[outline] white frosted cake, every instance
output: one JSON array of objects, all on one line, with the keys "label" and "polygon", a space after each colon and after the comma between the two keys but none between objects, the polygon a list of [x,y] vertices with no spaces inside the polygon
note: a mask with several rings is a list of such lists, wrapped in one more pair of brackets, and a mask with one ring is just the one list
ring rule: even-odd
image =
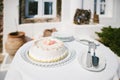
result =
[{"label": "white frosted cake", "polygon": [[65,58],[68,54],[68,50],[64,45],[62,41],[49,37],[45,37],[43,38],[42,38],[38,40],[36,40],[29,50],[29,57],[33,60],[39,62],[43,62],[47,63],[52,62],[56,62],[61,60]]}]

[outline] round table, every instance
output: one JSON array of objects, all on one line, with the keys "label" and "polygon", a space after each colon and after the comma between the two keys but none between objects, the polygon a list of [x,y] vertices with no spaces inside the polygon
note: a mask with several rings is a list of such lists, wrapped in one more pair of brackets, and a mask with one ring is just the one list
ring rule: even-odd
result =
[{"label": "round table", "polygon": [[[85,69],[80,65],[79,60],[80,56],[84,53],[87,52],[88,46],[87,46],[83,44],[78,41],[75,40],[70,42],[65,42],[65,45],[70,49],[74,50],[76,54],[75,55],[74,59],[72,60],[68,63],[67,64],[55,67],[43,67],[34,65],[27,62],[22,58],[20,54],[28,47],[32,45],[33,43],[33,41],[28,42],[21,47],[17,52],[11,64],[10,69],[9,69],[7,74],[5,78],[5,80],[113,80],[114,78],[118,79],[118,71],[119,65],[115,54],[107,47],[106,47],[102,44],[91,38],[88,39],[95,42],[101,45],[97,48],[96,53],[98,53],[102,55],[106,60],[106,66],[104,70],[96,72],[94,71],[90,71]],[[85,38],[87,39],[89,38]]]}]

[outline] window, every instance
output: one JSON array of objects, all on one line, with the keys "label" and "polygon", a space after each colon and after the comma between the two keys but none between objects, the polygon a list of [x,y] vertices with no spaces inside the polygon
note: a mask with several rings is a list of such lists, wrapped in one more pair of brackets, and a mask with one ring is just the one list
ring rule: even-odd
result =
[{"label": "window", "polygon": [[97,15],[98,13],[100,17],[112,17],[113,9],[113,0],[97,0]]},{"label": "window", "polygon": [[25,4],[26,8],[26,13],[25,11],[26,17],[33,18],[40,17],[44,18],[48,17],[51,18],[56,16],[56,0],[26,0],[26,6]]},{"label": "window", "polygon": [[37,15],[38,13],[38,2],[36,1],[29,1],[28,6],[28,11],[26,12],[29,12],[28,15]]},{"label": "window", "polygon": [[19,22],[20,24],[25,23],[34,23],[49,22],[60,22],[61,20],[61,12],[62,6],[61,8],[62,2],[62,0],[19,0]]},{"label": "window", "polygon": [[43,10],[42,8],[43,12],[43,17],[55,17],[56,15],[56,7],[57,3],[56,5],[56,0],[43,0],[43,4],[42,2],[43,6]]},{"label": "window", "polygon": [[104,15],[106,10],[105,11],[106,7],[106,1],[104,0],[100,0],[100,14],[103,15]]},{"label": "window", "polygon": [[53,11],[52,13],[52,9],[53,3],[51,2],[44,2],[44,15],[52,15]]}]

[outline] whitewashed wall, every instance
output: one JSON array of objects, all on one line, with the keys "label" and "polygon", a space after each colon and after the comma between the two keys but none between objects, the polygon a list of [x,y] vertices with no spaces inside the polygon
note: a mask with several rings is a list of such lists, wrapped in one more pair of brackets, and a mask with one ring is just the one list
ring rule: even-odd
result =
[{"label": "whitewashed wall", "polygon": [[[99,31],[101,27],[98,28],[90,27],[95,25],[88,25],[85,29],[84,27],[86,26],[82,25],[77,26],[79,25],[74,26],[76,25],[73,24],[73,19],[75,12],[77,8],[81,8],[81,1],[83,0],[62,0],[62,21],[60,22],[54,23],[56,22],[50,23],[43,23],[23,24],[17,26],[19,31],[24,31],[28,37],[32,37],[36,34],[41,32],[42,34],[42,31],[46,28],[50,28],[55,27],[59,29],[61,29],[65,27],[70,30],[70,28],[74,27],[78,27],[77,28],[78,33],[80,29],[80,34],[86,33],[85,34],[93,36],[95,35],[93,34],[95,31]],[[18,23],[18,16],[19,18],[18,10],[19,0],[4,0],[4,30],[3,35],[4,33],[3,42],[3,46],[7,38],[7,34],[10,32],[16,31],[16,23]],[[111,18],[100,18],[100,24],[102,24],[98,26],[105,25],[109,25],[120,27],[119,24],[120,26],[120,20],[119,22],[120,14],[120,8],[119,10],[120,5],[118,4],[120,4],[120,0],[114,0],[114,1],[113,5],[114,3],[113,9],[114,7],[113,17]],[[90,6],[94,4],[87,0],[85,0],[84,4],[84,8],[86,9],[91,8],[89,9],[93,10],[93,6]],[[76,30],[75,28],[74,30]],[[82,30],[83,29],[85,30]]]},{"label": "whitewashed wall", "polygon": [[106,17],[100,18],[100,23],[106,25],[111,25],[113,27],[120,27],[120,8],[119,10],[120,6],[120,0],[113,0],[113,10],[112,15],[113,13],[112,17]]}]

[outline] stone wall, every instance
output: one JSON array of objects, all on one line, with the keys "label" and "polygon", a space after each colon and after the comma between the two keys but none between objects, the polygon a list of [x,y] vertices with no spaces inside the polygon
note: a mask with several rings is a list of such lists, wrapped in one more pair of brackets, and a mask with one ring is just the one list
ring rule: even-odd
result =
[{"label": "stone wall", "polygon": [[0,36],[3,31],[3,0],[0,0]]},{"label": "stone wall", "polygon": [[3,47],[2,43],[3,39],[2,40],[3,36],[3,0],[0,0],[0,53],[2,53],[2,49]]},{"label": "stone wall", "polygon": [[2,53],[2,46],[3,48],[2,44],[3,32],[3,16],[0,16],[0,53]]},{"label": "stone wall", "polygon": [[3,17],[4,16],[0,15],[0,35],[2,35],[3,29]]}]

